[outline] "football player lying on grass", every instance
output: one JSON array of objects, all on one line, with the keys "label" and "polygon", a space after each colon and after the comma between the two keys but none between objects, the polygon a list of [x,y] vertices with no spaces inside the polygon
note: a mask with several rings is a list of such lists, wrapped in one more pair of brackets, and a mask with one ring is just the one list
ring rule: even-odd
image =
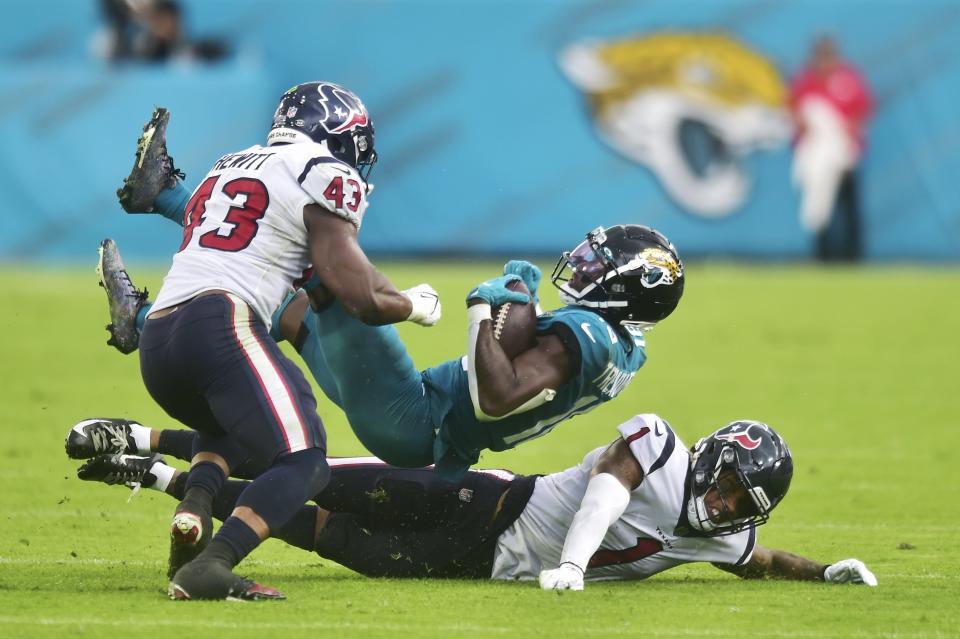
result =
[{"label": "football player lying on grass", "polygon": [[[276,537],[368,576],[539,580],[541,588],[582,590],[585,581],[641,579],[685,563],[703,561],[744,578],[771,578],[877,585],[877,580],[862,562],[853,558],[827,564],[757,544],[756,529],[784,497],[793,475],[792,457],[782,438],[766,424],[745,420],[734,422],[701,439],[688,451],[666,421],[653,414],[637,415],[619,426],[619,436],[611,445],[590,451],[579,466],[545,476],[523,476],[500,470],[472,470],[453,483],[444,481],[428,469],[400,469],[371,458],[331,459],[332,479],[315,499],[316,505],[305,505]],[[80,479],[154,488],[180,498],[187,475],[165,464],[161,458],[116,454],[96,456],[78,469]],[[230,479],[213,505],[216,518],[227,518],[247,482]]]}]

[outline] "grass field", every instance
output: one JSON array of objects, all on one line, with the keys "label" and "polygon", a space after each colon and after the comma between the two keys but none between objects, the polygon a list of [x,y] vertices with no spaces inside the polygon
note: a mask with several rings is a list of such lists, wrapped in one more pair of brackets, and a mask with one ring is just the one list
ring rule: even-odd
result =
[{"label": "grass field", "polygon": [[[744,582],[704,564],[676,569],[645,582],[589,585],[583,593],[546,593],[527,583],[371,580],[271,540],[242,565],[242,572],[285,591],[290,600],[271,604],[173,603],[165,599],[166,532],[173,501],[147,490],[127,503],[124,489],[80,482],[61,445],[67,429],[78,419],[93,415],[130,416],[152,425],[169,424],[142,387],[136,356],[122,356],[105,345],[106,307],[91,267],[71,270],[0,269],[3,309],[0,334],[0,507],[0,637],[326,636],[335,637],[601,637],[629,635],[663,637],[954,637],[960,635],[960,526],[957,416],[960,412],[960,270],[894,266],[875,269],[717,265],[707,263],[689,267],[687,291],[677,313],[649,335],[648,363],[621,398],[509,453],[485,454],[480,464],[530,472],[554,471],[579,461],[585,451],[614,439],[616,424],[636,412],[660,412],[687,442],[738,417],[769,421],[790,443],[797,468],[790,493],[760,534],[761,543],[826,561],[853,556],[864,560],[880,579],[878,589],[781,582]],[[383,269],[402,287],[428,280],[442,293],[445,319],[433,330],[407,325],[401,330],[418,365],[424,367],[461,355],[465,343],[463,294],[497,265],[395,264]],[[363,453],[336,410],[321,399],[332,455]],[[160,271],[133,268],[134,280],[158,291]],[[556,304],[556,295],[546,284],[544,305]]]}]

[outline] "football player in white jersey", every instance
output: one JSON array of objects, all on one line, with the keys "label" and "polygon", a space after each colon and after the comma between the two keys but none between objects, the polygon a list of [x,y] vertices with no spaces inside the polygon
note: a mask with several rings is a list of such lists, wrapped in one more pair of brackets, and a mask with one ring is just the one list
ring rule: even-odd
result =
[{"label": "football player in white jersey", "polygon": [[[281,96],[265,146],[257,145],[220,157],[185,205],[183,240],[140,334],[140,363],[144,382],[153,399],[171,416],[199,433],[192,450],[192,470],[171,528],[170,596],[177,599],[282,598],[280,593],[236,576],[231,570],[265,538],[283,527],[309,497],[320,491],[328,482],[325,435],[310,386],[297,366],[283,355],[269,334],[272,314],[293,286],[314,271],[327,296],[334,296],[346,313],[366,323],[380,325],[410,320],[428,326],[440,319],[440,303],[429,285],[401,292],[370,264],[356,240],[367,204],[367,176],[376,159],[372,121],[358,96],[331,83],[315,82],[295,86]],[[251,456],[268,469],[247,487],[212,541],[212,503],[232,468]],[[149,140],[146,134],[138,154],[138,165],[158,159],[148,155]]]},{"label": "football player in white jersey", "polygon": [[[398,469],[373,458],[331,459],[332,481],[279,532],[277,537],[369,576],[485,578],[534,581],[545,589],[583,589],[585,581],[642,579],[687,562],[706,562],[744,578],[763,577],[876,585],[878,580],[860,560],[852,559],[826,564],[758,544],[756,530],[785,495],[792,477],[792,457],[781,437],[764,423],[742,420],[726,425],[687,449],[666,421],[653,414],[636,415],[618,427],[619,436],[612,444],[591,451],[578,466],[544,476],[518,476],[507,471],[471,470],[456,483],[443,482],[430,469]],[[158,458],[116,454],[99,456],[83,465],[77,473],[82,479],[129,485],[140,483],[178,497],[187,478]],[[215,515],[226,516],[246,482],[229,480],[215,506]]]}]

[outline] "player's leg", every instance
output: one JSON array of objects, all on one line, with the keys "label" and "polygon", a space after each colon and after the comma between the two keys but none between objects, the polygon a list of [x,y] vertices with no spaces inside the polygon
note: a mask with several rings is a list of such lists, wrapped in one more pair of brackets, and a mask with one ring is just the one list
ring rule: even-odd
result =
[{"label": "player's leg", "polygon": [[[147,321],[141,339],[141,370],[145,385],[153,398],[173,418],[198,431],[193,443],[192,470],[187,479],[184,498],[177,507],[171,523],[171,548],[168,573],[172,574],[201,553],[212,536],[212,503],[231,468],[249,455],[236,439],[224,430],[204,394],[223,369],[236,367],[237,361],[224,362],[224,342],[234,339],[223,308],[226,303],[225,297],[218,306],[215,298],[200,297],[167,316]],[[224,593],[240,586],[237,578],[224,585]]]},{"label": "player's leg", "polygon": [[[166,464],[160,455],[144,456],[121,454],[101,454],[86,462],[77,470],[78,478],[85,481],[95,481],[110,485],[122,485],[138,490],[142,487],[162,492],[179,501],[185,497],[189,472],[182,471]],[[315,506],[305,505],[273,536],[301,549],[313,552],[318,522],[326,521],[327,512]],[[240,480],[227,480],[213,502],[212,513],[215,519],[224,521],[232,514],[240,496],[250,483]]]},{"label": "player's leg", "polygon": [[[379,470],[359,467],[339,468],[334,460],[334,478],[317,500],[321,508],[334,511],[318,520],[315,548],[318,554],[368,576],[489,578],[491,571],[496,538],[520,513],[532,487],[517,488],[516,499],[510,499],[516,481],[479,472],[469,472],[457,483],[444,481],[433,471],[384,467]],[[522,477],[521,482],[533,481]]]},{"label": "player's leg", "polygon": [[[191,318],[195,352],[202,355],[207,348],[218,353],[216,370],[203,386],[203,396],[222,429],[270,464],[269,468],[243,491],[232,515],[228,517],[206,549],[194,560],[180,568],[171,582],[171,595],[178,598],[223,598],[237,580],[231,569],[273,531],[281,529],[290,517],[326,484],[329,472],[325,459],[325,437],[310,387],[297,367],[283,355],[262,324],[243,301],[233,295],[215,295],[191,301],[188,310],[198,305]],[[221,334],[215,336],[211,330],[197,330],[199,316],[211,322],[219,315]],[[146,340],[152,320],[148,320],[142,348],[147,349]],[[189,361],[180,361],[181,366],[189,366]]]},{"label": "player's leg", "polygon": [[[480,473],[470,473],[458,483],[445,482],[430,470],[398,468],[360,458],[331,459],[331,481],[315,499],[320,506],[302,506],[273,536],[293,546],[312,551],[368,576],[415,577],[457,577],[486,578],[491,575],[494,541],[505,525],[497,523],[497,517],[503,511],[510,482]],[[214,505],[215,518],[227,515],[246,483],[231,480],[225,484]],[[183,481],[179,480],[169,484],[174,495]],[[506,516],[512,517],[520,511],[508,505]]]},{"label": "player's leg", "polygon": [[420,373],[416,368],[394,326],[369,326],[348,315],[337,301],[317,313],[307,305],[303,322],[310,330],[302,353],[314,352],[321,356],[336,385],[339,404],[346,414],[352,428],[365,447],[381,459],[398,466],[417,467],[429,465],[433,460],[434,423],[430,403],[432,396],[425,392]]},{"label": "player's leg", "polygon": [[158,107],[143,128],[143,135],[138,139],[134,164],[130,173],[124,180],[122,188],[116,191],[121,205],[127,213],[158,213],[182,225],[184,211],[191,194],[181,181],[185,177],[182,172],[175,168],[172,157],[167,152],[165,135],[170,113],[165,108]]},{"label": "player's leg", "polygon": [[[331,483],[314,499],[324,507],[304,505],[272,535],[295,547],[310,550],[368,576],[486,578],[490,576],[496,538],[522,511],[532,489],[533,478],[514,479],[501,473],[469,472],[459,483],[447,483],[426,469],[400,469],[364,458],[331,459]],[[77,470],[80,479],[115,484],[136,482],[180,499],[184,498],[187,475],[154,458],[102,454]],[[230,516],[250,482],[227,480],[213,504],[213,517],[223,520]]]},{"label": "player's leg", "polygon": [[[140,456],[158,454],[190,462],[194,455],[194,448],[198,435],[197,431],[185,429],[157,429],[148,427],[135,421],[119,418],[89,418],[80,421],[69,430],[64,443],[67,456],[74,459],[90,459],[99,455],[133,455]],[[260,475],[267,467],[253,456],[248,455],[230,468],[230,476],[242,479],[252,479]]]}]

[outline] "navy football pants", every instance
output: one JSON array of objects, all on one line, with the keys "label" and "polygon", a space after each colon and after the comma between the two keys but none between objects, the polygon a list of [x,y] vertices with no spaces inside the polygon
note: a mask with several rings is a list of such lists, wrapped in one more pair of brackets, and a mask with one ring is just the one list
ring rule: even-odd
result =
[{"label": "navy football pants", "polygon": [[[146,321],[140,337],[140,363],[144,382],[152,397],[171,417],[193,429],[217,439],[228,438],[265,468],[279,456],[311,448],[326,449],[325,434],[311,389],[299,368],[283,355],[263,324],[240,298],[227,294],[214,294],[195,298],[167,316]],[[227,462],[232,464],[242,460],[243,453]]]}]

